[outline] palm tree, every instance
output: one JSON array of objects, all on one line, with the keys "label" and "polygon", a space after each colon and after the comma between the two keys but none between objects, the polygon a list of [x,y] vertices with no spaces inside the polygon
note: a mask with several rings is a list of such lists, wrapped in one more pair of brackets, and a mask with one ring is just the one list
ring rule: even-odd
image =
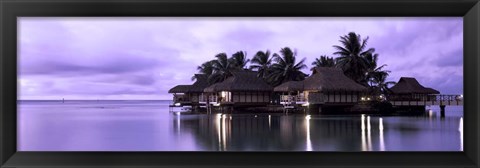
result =
[{"label": "palm tree", "polygon": [[273,55],[273,59],[275,63],[271,66],[271,72],[267,79],[271,85],[275,86],[279,85],[282,83],[289,81],[299,81],[304,79],[307,75],[300,70],[308,67],[303,63],[305,62],[305,58],[303,58],[300,62],[296,63],[296,52],[293,52],[290,48],[286,47],[280,50],[280,55],[276,54],[276,53]]},{"label": "palm tree", "polygon": [[234,67],[233,65],[232,67],[232,61],[228,59],[226,53],[220,53],[215,56],[216,58],[212,63],[213,71],[209,78],[208,77],[209,83],[216,83],[224,81],[224,80],[230,76],[232,76],[231,71]]},{"label": "palm tree", "polygon": [[312,69],[316,67],[333,67],[335,66],[335,62],[333,58],[334,57],[329,57],[327,56],[324,55],[320,56],[320,58],[316,58],[314,62],[312,62],[312,65],[315,67],[312,67]]},{"label": "palm tree", "polygon": [[233,69],[240,69],[240,70],[245,68],[247,63],[251,60],[247,59],[246,58],[247,53],[243,51],[239,51],[235,53],[234,53],[230,59],[228,60],[231,61],[231,65]]},{"label": "palm tree", "polygon": [[373,92],[376,93],[388,95],[390,92],[389,86],[391,85],[395,85],[397,83],[393,81],[386,81],[386,79],[389,75],[389,72],[391,71],[377,71],[379,72],[375,72],[372,76],[372,87],[371,87]]},{"label": "palm tree", "polygon": [[334,54],[340,56],[336,58],[336,67],[342,68],[342,69],[346,75],[357,82],[366,86],[369,84],[364,80],[368,66],[364,56],[375,51],[374,48],[365,49],[368,41],[368,37],[362,40],[360,35],[353,32],[351,32],[347,35],[341,36],[339,41],[341,42],[342,46],[334,45],[333,47],[337,50]]},{"label": "palm tree", "polygon": [[[211,76],[213,72],[214,68],[213,70],[213,62],[216,60],[211,60],[209,61],[208,61],[204,63],[197,67],[197,71],[198,69],[199,73],[204,74],[208,76]],[[192,81],[196,79],[196,78],[194,75],[191,79]]]},{"label": "palm tree", "polygon": [[255,70],[258,72],[257,77],[260,77],[264,79],[268,76],[269,73],[272,60],[270,57],[271,54],[269,50],[265,51],[267,52],[259,51],[257,52],[254,57],[251,61],[252,65],[250,65],[250,69]]},{"label": "palm tree", "polygon": [[377,64],[379,55],[375,53],[369,53],[364,56],[364,58],[367,63],[367,71],[365,80],[367,81],[374,92],[382,94],[388,94],[388,89],[389,91],[388,85],[393,85],[397,82],[389,81],[387,83],[386,79],[389,75],[391,71],[387,70],[382,70],[388,65],[384,64],[380,66],[378,67],[377,68],[378,62]]}]

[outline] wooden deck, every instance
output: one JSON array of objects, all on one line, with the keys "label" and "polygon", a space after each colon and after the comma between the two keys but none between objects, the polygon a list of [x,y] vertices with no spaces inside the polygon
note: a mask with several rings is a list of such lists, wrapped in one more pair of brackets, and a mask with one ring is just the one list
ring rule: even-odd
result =
[{"label": "wooden deck", "polygon": [[463,106],[463,96],[461,95],[436,95],[434,99],[428,100],[424,99],[424,100],[404,100],[388,101],[394,106],[429,106],[433,105],[446,106]]}]

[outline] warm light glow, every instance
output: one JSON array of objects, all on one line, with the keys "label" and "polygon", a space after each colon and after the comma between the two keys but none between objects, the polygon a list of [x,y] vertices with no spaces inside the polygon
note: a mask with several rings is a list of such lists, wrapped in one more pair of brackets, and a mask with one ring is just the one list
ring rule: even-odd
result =
[{"label": "warm light glow", "polygon": [[218,138],[218,150],[222,150],[223,149],[222,146],[222,142],[221,121],[222,114],[221,113],[217,113],[219,114],[216,114],[216,117],[215,128],[217,132]]},{"label": "warm light glow", "polygon": [[221,92],[221,97],[224,98],[226,97],[226,92],[224,91]]},{"label": "warm light glow", "polygon": [[367,116],[367,130],[370,130],[371,128],[370,120],[370,116]]},{"label": "warm light glow", "polygon": [[383,130],[384,129],[383,124],[383,118],[379,118],[379,130]]},{"label": "warm light glow", "polygon": [[366,135],[365,134],[365,116],[363,113],[361,116],[361,139],[362,147],[362,151],[367,151]]},{"label": "warm light glow", "polygon": [[271,128],[271,115],[268,116],[269,128]]},{"label": "warm light glow", "polygon": [[226,117],[225,116],[227,115],[223,114],[223,118],[221,127],[222,129],[222,141],[223,151],[226,151],[226,145],[227,147],[226,142],[226,120],[225,122]]},{"label": "warm light glow", "polygon": [[181,130],[181,124],[180,119],[181,115],[180,117],[180,112],[176,112],[176,124],[177,128],[176,131],[177,129],[177,134],[180,134]]},{"label": "warm light glow", "polygon": [[371,100],[370,99],[368,96],[367,100]]},{"label": "warm light glow", "polygon": [[361,100],[364,101],[365,99],[365,97],[361,97]]},{"label": "warm light glow", "polygon": [[306,120],[306,132],[307,130],[306,135],[307,133],[306,142],[307,140],[306,145],[306,151],[311,151],[313,150],[312,147],[311,139],[310,134],[310,115],[307,115]]},{"label": "warm light glow", "polygon": [[361,129],[362,131],[365,130],[365,123],[364,125],[365,120],[365,116],[363,113],[361,116]]},{"label": "warm light glow", "polygon": [[176,106],[180,106],[182,104],[178,103],[173,104]]},{"label": "warm light glow", "polygon": [[380,151],[385,151],[385,145],[383,131],[383,120],[381,117],[379,120],[379,130],[380,130],[379,134],[380,138],[379,136],[380,140]]},{"label": "warm light glow", "polygon": [[309,106],[309,102],[306,103],[301,106]]},{"label": "warm light glow", "polygon": [[370,120],[370,116],[367,116],[367,143],[368,151],[372,151],[372,147],[371,134],[371,127]]}]

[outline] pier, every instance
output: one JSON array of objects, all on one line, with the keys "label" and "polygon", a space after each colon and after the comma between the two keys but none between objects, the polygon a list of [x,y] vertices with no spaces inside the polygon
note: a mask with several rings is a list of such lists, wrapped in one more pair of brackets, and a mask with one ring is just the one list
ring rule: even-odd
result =
[{"label": "pier", "polygon": [[401,97],[403,98],[392,97],[393,100],[388,101],[394,106],[427,106],[438,105],[440,108],[441,117],[445,117],[445,107],[448,106],[463,106],[463,95],[426,95],[424,96],[413,96],[409,98]]}]

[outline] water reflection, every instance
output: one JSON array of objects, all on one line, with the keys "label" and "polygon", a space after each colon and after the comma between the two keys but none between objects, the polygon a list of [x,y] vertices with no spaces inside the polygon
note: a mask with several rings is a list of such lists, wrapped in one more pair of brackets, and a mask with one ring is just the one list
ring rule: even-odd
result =
[{"label": "water reflection", "polygon": [[362,151],[366,151],[368,150],[367,147],[365,132],[365,116],[363,113],[361,116],[361,139],[362,147]]},{"label": "water reflection", "polygon": [[271,129],[271,115],[268,115],[269,129]]},{"label": "water reflection", "polygon": [[305,120],[306,128],[306,136],[307,134],[306,141],[306,151],[312,151],[312,145],[310,135],[310,122],[311,116],[309,115],[308,114],[305,118],[306,122]]},{"label": "water reflection", "polygon": [[372,147],[371,134],[371,129],[370,116],[367,116],[367,137],[368,147],[368,151],[372,151]]},{"label": "water reflection", "polygon": [[439,110],[432,110],[431,116],[428,111],[425,116],[404,116],[344,115],[333,116],[294,114],[204,114],[168,113],[168,103],[163,107],[153,103],[145,104],[135,102],[131,105],[119,103],[115,104],[106,104],[116,108],[91,108],[91,104],[76,104],[69,106],[26,104],[19,107],[18,146],[18,151],[169,151],[325,151],[463,151],[463,113],[461,108],[456,111],[452,108],[447,108],[446,118],[435,117]]},{"label": "water reflection", "polygon": [[[225,151],[347,151],[386,151],[386,149],[395,151],[432,150],[451,149],[453,143],[457,142],[456,150],[462,149],[461,145],[462,135],[455,140],[451,139],[451,128],[462,134],[458,125],[461,119],[447,118],[443,120],[434,119],[435,125],[429,125],[430,116],[422,117],[380,117],[368,115],[361,115],[358,119],[354,119],[359,116],[332,116],[289,114],[223,114],[201,115],[175,115],[176,132],[181,131],[181,135],[192,135],[194,141],[187,143],[194,143],[202,150]],[[431,143],[422,143],[417,139],[422,139]],[[452,123],[457,126],[451,127]]]},{"label": "water reflection", "polygon": [[[371,131],[371,127],[370,116],[367,116],[367,120],[365,121],[365,116],[363,113],[361,116],[361,120],[362,134],[361,132],[362,138],[361,137],[362,147],[362,151],[372,151]],[[366,124],[367,130],[366,136],[365,134],[365,122],[368,123]]]},{"label": "water reflection", "polygon": [[460,138],[461,148],[460,146],[460,151],[463,151],[463,117],[461,117],[460,119],[459,126]]},{"label": "water reflection", "polygon": [[380,145],[380,151],[385,151],[385,145],[383,131],[384,127],[383,126],[383,118],[379,118],[379,129]]}]

